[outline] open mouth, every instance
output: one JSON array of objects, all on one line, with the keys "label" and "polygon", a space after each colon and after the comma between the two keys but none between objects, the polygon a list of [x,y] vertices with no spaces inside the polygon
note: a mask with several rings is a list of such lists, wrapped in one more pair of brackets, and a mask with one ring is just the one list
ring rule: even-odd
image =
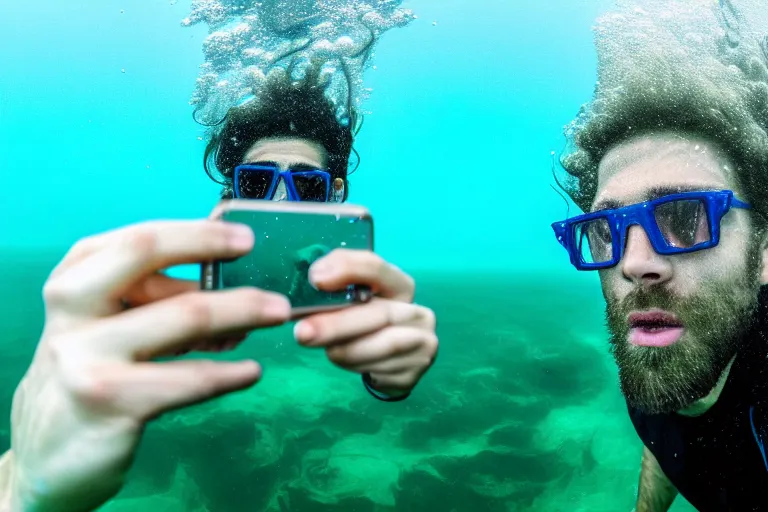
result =
[{"label": "open mouth", "polygon": [[678,341],[682,337],[684,330],[684,326],[680,319],[670,313],[662,311],[652,311],[650,312],[637,312],[629,315],[628,320],[630,331],[630,343],[641,346],[647,346],[660,347],[672,345]]},{"label": "open mouth", "polygon": [[632,313],[629,317],[629,323],[631,328],[634,328],[650,330],[657,330],[667,328],[682,328],[683,326],[682,322],[674,315],[663,311],[657,311],[659,312],[639,313]]}]

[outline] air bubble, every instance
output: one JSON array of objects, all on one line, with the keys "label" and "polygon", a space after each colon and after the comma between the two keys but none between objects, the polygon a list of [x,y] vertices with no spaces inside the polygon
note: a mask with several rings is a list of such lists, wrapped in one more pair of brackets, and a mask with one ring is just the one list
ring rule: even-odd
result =
[{"label": "air bubble", "polygon": [[[322,86],[326,88],[330,100],[345,110],[349,104],[359,107],[372,93],[363,87],[363,75],[379,39],[390,29],[407,25],[416,18],[410,10],[400,7],[404,0],[388,0],[371,3],[364,0],[326,0],[322,1],[292,0],[270,1],[192,0],[189,15],[181,21],[181,26],[207,25],[209,35],[203,44],[204,59],[190,103],[195,105],[197,121],[205,124],[218,122],[241,98],[244,90],[249,90],[258,98],[265,76],[268,80],[277,68],[284,74],[291,63],[319,59],[332,63],[342,57],[349,59],[344,70],[339,68],[327,79],[323,76]],[[370,38],[371,30],[376,34],[372,45]]]}]

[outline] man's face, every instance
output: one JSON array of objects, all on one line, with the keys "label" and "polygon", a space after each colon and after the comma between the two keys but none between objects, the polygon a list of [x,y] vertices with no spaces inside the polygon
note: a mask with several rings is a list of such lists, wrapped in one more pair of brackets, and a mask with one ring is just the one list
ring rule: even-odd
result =
[{"label": "man's face", "polygon": [[[750,326],[760,285],[765,282],[760,241],[754,237],[748,210],[732,209],[721,219],[720,245],[696,252],[666,256],[656,254],[642,226],[634,225],[628,229],[624,256],[617,266],[599,272],[606,305],[606,318],[611,337],[611,348],[618,365],[622,390],[630,405],[651,413],[679,411],[711,392],[729,362],[740,348],[744,331]],[[633,204],[694,187],[699,190],[733,189],[737,198],[744,199],[737,184],[733,166],[727,157],[708,141],[670,133],[635,138],[612,149],[601,161],[594,210]]]},{"label": "man's face", "polygon": [[[288,169],[327,169],[328,163],[327,153],[322,145],[302,138],[289,138],[273,138],[260,140],[253,145],[246,154],[243,163],[270,163],[277,166],[282,172]],[[287,200],[288,196],[284,180],[280,179],[273,200],[279,201]]]}]

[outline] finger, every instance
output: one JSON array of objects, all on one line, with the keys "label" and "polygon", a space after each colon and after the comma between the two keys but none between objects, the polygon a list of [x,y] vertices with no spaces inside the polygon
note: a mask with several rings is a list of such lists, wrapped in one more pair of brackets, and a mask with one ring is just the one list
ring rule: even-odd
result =
[{"label": "finger", "polygon": [[316,347],[329,346],[338,343],[342,343],[380,330],[386,327],[398,325],[420,327],[427,330],[434,330],[435,324],[434,313],[429,309],[421,306],[403,302],[374,298],[371,302],[328,313],[320,313],[306,318],[296,324],[294,331],[295,338],[301,345]]},{"label": "finger", "polygon": [[56,267],[55,266],[49,277],[54,277],[81,261],[109,243],[110,240],[114,238],[116,233],[125,228],[120,228],[101,233],[101,234],[89,236],[81,239],[70,248]]},{"label": "finger", "polygon": [[138,283],[126,292],[123,298],[126,303],[132,307],[137,307],[170,298],[183,293],[198,291],[201,288],[199,282],[172,278],[162,274],[153,274]]},{"label": "finger", "polygon": [[426,350],[434,334],[419,328],[398,326],[387,328],[345,344],[333,345],[326,349],[327,356],[333,363],[344,368],[355,370],[361,368],[368,369],[373,365],[402,357],[420,349]]},{"label": "finger", "polygon": [[287,321],[290,316],[290,302],[283,296],[251,288],[240,288],[226,291],[188,293],[143,307],[131,310],[91,324],[72,335],[70,343],[86,354],[123,360],[148,360],[160,354],[167,354],[191,347],[196,343],[220,336],[231,336],[257,328],[278,325]]},{"label": "finger", "polygon": [[97,377],[95,382],[87,386],[94,390],[90,399],[107,404],[121,412],[144,421],[151,419],[164,412],[205,401],[224,394],[249,387],[261,378],[261,367],[255,361],[231,362],[218,362],[199,360],[186,360],[161,363],[143,363],[126,366],[124,370],[105,372]]},{"label": "finger", "polygon": [[90,243],[92,253],[48,280],[44,292],[47,305],[74,311],[102,315],[111,313],[122,295],[139,279],[169,266],[217,259],[234,258],[250,250],[253,244],[253,232],[247,227],[215,221],[185,221],[146,223],[132,226]]},{"label": "finger", "polygon": [[415,287],[414,280],[408,275],[395,266],[390,264],[371,251],[366,251],[343,249],[337,249],[315,262],[310,268],[309,279],[318,289],[326,291],[339,291],[350,285],[362,285],[369,286],[374,294],[384,298],[406,302],[413,302]]},{"label": "finger", "polygon": [[51,277],[70,268],[95,253],[126,237],[132,236],[137,232],[148,230],[184,228],[188,230],[194,229],[196,225],[211,223],[210,219],[199,221],[155,221],[138,223],[106,231],[102,233],[83,238],[73,245],[54,269]]},{"label": "finger", "polygon": [[347,370],[362,374],[366,373],[380,375],[393,375],[411,372],[410,373],[419,376],[427,371],[433,365],[433,360],[419,351],[416,351],[409,354],[371,364],[346,368]]}]

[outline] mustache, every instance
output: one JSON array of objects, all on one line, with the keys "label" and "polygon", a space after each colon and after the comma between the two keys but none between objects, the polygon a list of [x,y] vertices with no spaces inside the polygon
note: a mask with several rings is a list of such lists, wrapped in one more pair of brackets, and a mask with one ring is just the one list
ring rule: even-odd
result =
[{"label": "mustache", "polygon": [[656,308],[669,311],[673,309],[679,309],[680,305],[685,302],[683,298],[677,296],[667,288],[659,286],[658,287],[638,288],[629,293],[625,298],[621,300],[615,299],[608,302],[607,306],[612,317],[625,316],[631,311],[636,310],[644,310]]},{"label": "mustache", "polygon": [[717,323],[731,317],[741,318],[741,322],[744,326],[753,324],[758,319],[760,311],[758,299],[759,288],[751,289],[745,282],[736,286],[728,286],[716,285],[707,287],[690,296],[681,296],[665,286],[659,286],[633,289],[623,300],[614,299],[606,302],[606,319],[609,329],[615,333],[623,333],[628,329],[627,316],[633,311],[642,311],[656,308],[673,313],[690,329],[709,330]]}]

